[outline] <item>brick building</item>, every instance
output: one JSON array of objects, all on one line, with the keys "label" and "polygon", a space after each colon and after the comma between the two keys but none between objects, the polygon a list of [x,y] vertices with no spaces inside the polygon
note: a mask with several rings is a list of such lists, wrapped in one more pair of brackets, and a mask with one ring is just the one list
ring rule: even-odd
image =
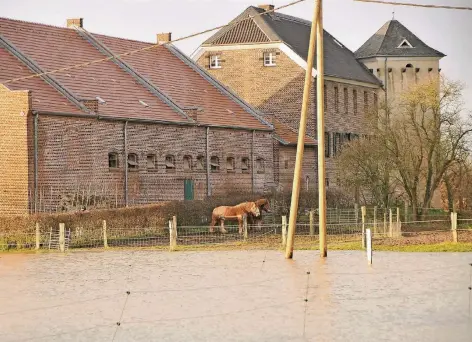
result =
[{"label": "brick building", "polygon": [[[33,211],[54,211],[81,207],[109,207],[148,203],[166,200],[201,199],[208,195],[240,191],[262,192],[273,185],[273,126],[259,115],[257,111],[226,88],[171,44],[150,48],[153,44],[93,34],[84,29],[82,19],[68,20],[68,27],[64,28],[0,18],[0,189],[0,213],[4,215],[26,214]],[[30,76],[78,64],[82,66],[35,77]],[[169,40],[171,34],[158,34],[157,39],[161,44]],[[143,48],[147,50],[121,56],[117,54]]]},{"label": "brick building", "polygon": [[[192,56],[197,63],[262,113],[265,119],[275,126],[275,139],[282,132],[291,131],[294,137],[290,145],[278,140],[275,144],[274,159],[279,168],[274,169],[276,181],[288,189],[291,185],[296,151],[296,139],[300,115],[311,22],[277,12],[263,14],[266,10],[273,9],[272,5],[249,6],[231,22],[249,18],[236,24],[221,29],[201,45]],[[343,142],[356,138],[365,133],[362,118],[366,112],[376,107],[382,83],[360,62],[351,51],[329,33],[324,30],[325,82],[325,115],[327,184],[336,185],[336,171],[333,159]],[[316,139],[316,81],[312,93],[308,123],[303,174],[303,182],[308,189],[317,183],[315,137]],[[316,78],[316,62],[312,75]]]}]

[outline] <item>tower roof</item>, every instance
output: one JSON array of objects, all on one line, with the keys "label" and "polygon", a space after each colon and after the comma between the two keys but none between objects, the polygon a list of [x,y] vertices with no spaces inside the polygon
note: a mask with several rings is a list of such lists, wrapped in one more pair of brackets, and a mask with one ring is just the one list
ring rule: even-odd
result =
[{"label": "tower roof", "polygon": [[356,58],[381,57],[437,57],[441,58],[446,55],[430,47],[426,44],[397,20],[391,20],[386,23],[370,38],[355,52]]}]

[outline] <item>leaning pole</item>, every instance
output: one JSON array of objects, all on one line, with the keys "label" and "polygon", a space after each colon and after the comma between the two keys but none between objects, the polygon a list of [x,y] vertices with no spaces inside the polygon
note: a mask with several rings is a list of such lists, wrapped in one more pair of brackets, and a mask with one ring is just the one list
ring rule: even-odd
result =
[{"label": "leaning pole", "polygon": [[[307,115],[310,104],[312,80],[313,75],[312,74],[314,61],[316,38],[318,24],[319,10],[322,0],[314,0],[314,11],[311,29],[306,71],[303,95],[303,99],[301,113],[298,136],[296,158],[293,181],[291,201],[287,242],[285,257],[290,260],[293,256],[293,250],[298,208],[300,188],[301,170],[303,161],[304,147],[304,142],[306,130]],[[319,153],[319,146],[318,148],[318,155]]]}]

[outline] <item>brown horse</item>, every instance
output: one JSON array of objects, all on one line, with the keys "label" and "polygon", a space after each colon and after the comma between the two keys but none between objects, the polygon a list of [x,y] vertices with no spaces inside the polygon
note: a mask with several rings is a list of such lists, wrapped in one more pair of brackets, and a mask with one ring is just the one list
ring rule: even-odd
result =
[{"label": "brown horse", "polygon": [[251,214],[248,214],[248,224],[257,224],[258,230],[262,229],[261,228],[262,220],[262,215],[263,211],[269,213],[271,212],[268,199],[262,198],[254,202],[259,209],[260,213],[257,217]]},{"label": "brown horse", "polygon": [[239,204],[235,206],[222,206],[214,208],[212,215],[212,219],[209,231],[214,233],[214,228],[215,224],[219,221],[221,223],[220,230],[223,234],[227,232],[224,227],[224,223],[225,219],[233,220],[236,219],[238,220],[239,228],[239,234],[242,234],[243,218],[249,214],[256,216],[256,217],[260,215],[259,207],[254,202],[245,202]]}]

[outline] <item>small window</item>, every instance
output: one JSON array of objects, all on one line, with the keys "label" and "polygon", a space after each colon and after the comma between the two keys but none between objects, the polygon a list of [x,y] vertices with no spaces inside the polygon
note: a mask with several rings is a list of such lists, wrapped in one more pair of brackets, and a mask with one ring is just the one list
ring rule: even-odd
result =
[{"label": "small window", "polygon": [[192,170],[192,157],[188,155],[183,157],[183,167],[184,171],[188,171]]},{"label": "small window", "polygon": [[210,58],[210,69],[216,69],[221,68],[221,56],[219,55],[211,55]]},{"label": "small window", "polygon": [[326,187],[329,187],[330,184],[329,179],[330,178],[327,178],[325,179]]},{"label": "small window", "polygon": [[334,91],[335,105],[335,111],[338,112],[339,112],[339,91],[338,87],[334,87]]},{"label": "small window", "polygon": [[289,168],[289,160],[285,160],[284,163],[284,168],[287,169]]},{"label": "small window", "polygon": [[374,93],[374,110],[377,111],[378,109],[378,98],[377,93]]},{"label": "small window", "polygon": [[265,172],[265,166],[264,159],[260,158],[257,158],[256,160],[255,169],[256,167],[256,172],[260,174]]},{"label": "small window", "polygon": [[138,158],[137,154],[131,153],[129,154],[128,155],[128,169],[131,170],[137,170],[138,168]]},{"label": "small window", "polygon": [[364,91],[364,112],[367,113],[368,111],[368,92],[366,91]]},{"label": "small window", "polygon": [[356,115],[358,110],[357,105],[357,90],[353,90],[353,106],[354,114]]},{"label": "small window", "polygon": [[235,159],[232,157],[228,157],[226,161],[226,170],[229,172],[234,172],[235,170]]},{"label": "small window", "polygon": [[245,158],[247,157],[243,158],[242,159],[242,163],[241,168],[243,173],[248,173],[250,169],[250,167],[249,158]]},{"label": "small window", "polygon": [[175,165],[175,157],[172,155],[167,155],[165,159],[165,164],[166,172],[174,172],[176,168]]},{"label": "small window", "polygon": [[196,163],[196,169],[201,171],[205,169],[205,157],[201,155],[200,154],[197,158]]},{"label": "small window", "polygon": [[147,169],[156,169],[157,161],[156,155],[152,154],[148,154],[150,155],[147,155]]},{"label": "small window", "polygon": [[406,68],[413,68],[413,65],[409,63],[406,65]]},{"label": "small window", "polygon": [[218,172],[220,170],[219,159],[217,156],[212,156],[210,162],[211,171],[214,172]]},{"label": "small window", "polygon": [[348,89],[346,88],[344,88],[344,110],[345,114],[348,114],[348,106],[349,102],[347,101],[349,101],[348,96]]},{"label": "small window", "polygon": [[328,89],[326,84],[325,83],[324,90],[324,106],[325,114],[328,108]]},{"label": "small window", "polygon": [[118,154],[116,153],[110,153],[108,154],[109,168],[118,168]]},{"label": "small window", "polygon": [[336,133],[334,134],[333,145],[333,156],[335,156],[339,153],[341,142],[341,135],[340,133]]},{"label": "small window", "polygon": [[399,48],[412,48],[413,46],[405,39],[404,38],[398,47]]},{"label": "small window", "polygon": [[267,52],[265,53],[264,54],[264,66],[276,66],[276,61],[275,63],[276,57],[276,53],[274,52]]},{"label": "small window", "polygon": [[328,158],[330,157],[331,143],[331,138],[330,140],[331,134],[329,132],[325,132],[325,157]]},{"label": "small window", "polygon": [[373,75],[374,71],[373,69],[369,69],[369,70]]},{"label": "small window", "polygon": [[305,178],[306,184],[306,191],[309,191],[309,180],[310,182],[309,176],[306,176],[306,180]]}]

